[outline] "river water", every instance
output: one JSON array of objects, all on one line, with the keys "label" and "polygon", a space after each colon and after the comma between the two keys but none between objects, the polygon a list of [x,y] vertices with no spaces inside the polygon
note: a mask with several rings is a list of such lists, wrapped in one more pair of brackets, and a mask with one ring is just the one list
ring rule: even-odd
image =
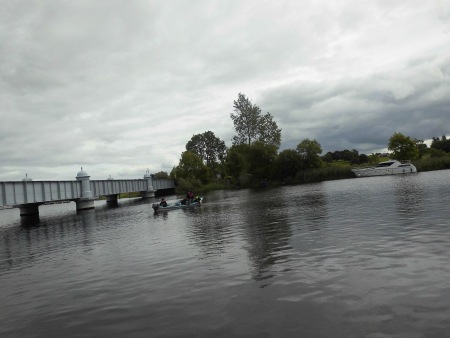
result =
[{"label": "river water", "polygon": [[407,175],[352,179],[257,190],[217,191],[206,195],[204,206],[193,210],[176,210],[154,216],[150,201],[138,199],[119,200],[119,207],[111,208],[99,200],[95,210],[76,212],[74,203],[40,206],[40,221],[21,222],[18,209],[0,210],[0,337],[343,337],[448,337],[450,329],[450,170]]}]

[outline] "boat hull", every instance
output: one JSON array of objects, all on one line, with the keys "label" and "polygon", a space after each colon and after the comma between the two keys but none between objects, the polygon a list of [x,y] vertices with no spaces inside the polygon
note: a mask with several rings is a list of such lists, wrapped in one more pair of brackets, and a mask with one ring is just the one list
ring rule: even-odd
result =
[{"label": "boat hull", "polygon": [[394,160],[388,160],[390,161],[381,162],[377,167],[357,169],[351,169],[357,177],[364,177],[381,176],[388,175],[407,174],[416,173],[417,171],[416,167],[408,161],[402,163],[398,161]]},{"label": "boat hull", "polygon": [[358,170],[356,169],[351,170],[354,172],[357,177],[361,177],[380,176],[388,175],[405,174],[415,173],[418,171],[411,169],[408,170],[404,169],[392,169],[388,170],[388,169],[384,170],[366,169],[360,169]]}]

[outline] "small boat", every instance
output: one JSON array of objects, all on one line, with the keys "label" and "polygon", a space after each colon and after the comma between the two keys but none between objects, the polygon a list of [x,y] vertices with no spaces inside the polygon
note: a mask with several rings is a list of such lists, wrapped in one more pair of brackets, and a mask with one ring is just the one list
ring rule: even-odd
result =
[{"label": "small boat", "polygon": [[201,206],[203,198],[201,197],[197,199],[195,199],[192,201],[185,200],[167,201],[167,206],[162,206],[158,203],[154,203],[153,202],[152,207],[155,213],[163,211],[166,211],[180,209],[193,208]]},{"label": "small boat", "polygon": [[364,177],[377,176],[388,175],[401,174],[416,173],[417,171],[416,167],[409,161],[403,161],[401,162],[397,160],[387,160],[389,161],[380,162],[376,167],[356,169],[351,169],[357,177]]}]

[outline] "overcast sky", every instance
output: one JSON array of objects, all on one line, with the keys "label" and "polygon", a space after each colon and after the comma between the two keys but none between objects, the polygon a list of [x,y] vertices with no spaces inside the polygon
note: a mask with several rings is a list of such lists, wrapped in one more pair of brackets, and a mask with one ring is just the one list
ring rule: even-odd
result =
[{"label": "overcast sky", "polygon": [[191,136],[210,130],[230,147],[234,131],[230,114],[240,91],[265,113],[270,112],[282,130],[282,149],[293,148],[304,138],[316,139],[325,151],[355,149],[362,153],[372,153],[386,148],[390,136],[396,131],[421,140],[450,133],[450,0],[296,1],[227,0],[95,1],[3,1],[0,7],[0,180],[21,180],[26,174],[33,179],[74,179],[81,166],[93,179],[120,178],[142,178],[147,168],[152,172],[172,171]]}]

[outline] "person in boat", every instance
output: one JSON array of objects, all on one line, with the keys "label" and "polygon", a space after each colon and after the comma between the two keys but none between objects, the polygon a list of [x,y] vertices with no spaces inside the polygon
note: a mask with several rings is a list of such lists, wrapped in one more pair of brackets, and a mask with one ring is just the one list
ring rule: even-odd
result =
[{"label": "person in boat", "polygon": [[196,196],[193,201],[199,203],[200,203],[201,199],[199,196]]},{"label": "person in boat", "polygon": [[164,198],[162,198],[160,204],[159,205],[163,207],[167,207],[167,203]]},{"label": "person in boat", "polygon": [[193,195],[192,191],[188,191],[186,198],[188,200],[192,202],[194,198],[194,193]]}]

